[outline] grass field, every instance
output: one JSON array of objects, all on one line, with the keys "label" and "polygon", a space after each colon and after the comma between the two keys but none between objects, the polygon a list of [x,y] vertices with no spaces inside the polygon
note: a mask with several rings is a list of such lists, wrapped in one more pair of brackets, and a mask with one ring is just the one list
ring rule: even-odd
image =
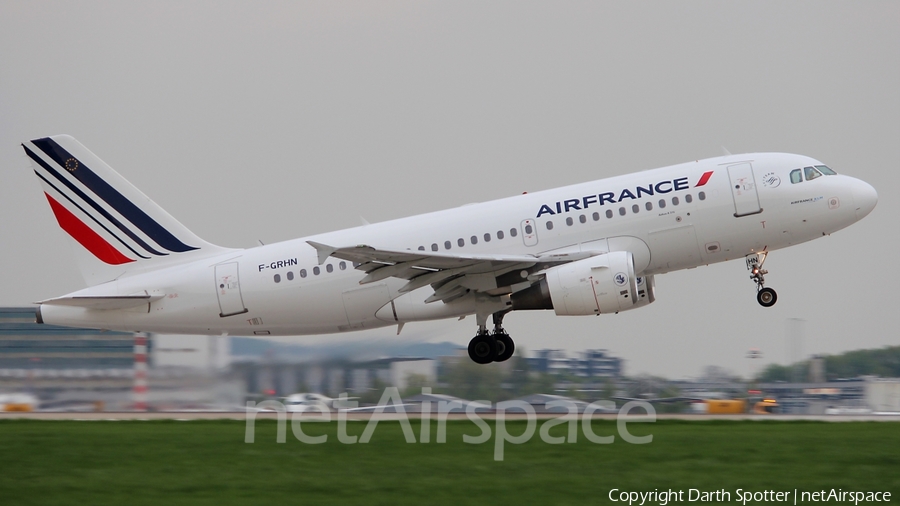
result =
[{"label": "grass field", "polygon": [[[900,497],[900,427],[893,423],[754,422],[688,422],[666,421],[630,426],[635,435],[653,434],[652,444],[628,444],[618,437],[612,445],[586,442],[579,426],[577,443],[545,444],[538,435],[522,445],[505,445],[504,461],[494,461],[494,439],[479,445],[463,443],[463,435],[480,435],[480,428],[468,421],[447,422],[447,443],[437,444],[433,425],[430,443],[407,444],[398,422],[380,422],[368,444],[339,444],[336,423],[303,424],[306,434],[328,434],[327,443],[314,445],[298,442],[288,425],[286,443],[276,443],[275,421],[257,421],[255,444],[244,443],[245,423],[230,421],[97,421],[93,422],[0,420],[0,504],[272,504],[456,504],[460,503],[579,504],[607,503],[610,489],[630,491],[685,490],[692,488],[709,491],[724,489],[732,492],[730,505],[736,502],[735,489],[780,491],[833,489],[893,492],[892,503]],[[617,434],[615,421],[594,421],[596,434]],[[509,434],[523,433],[526,422],[507,422]],[[362,435],[365,422],[350,423],[349,434]],[[565,435],[565,426],[556,426],[550,434]],[[419,422],[411,421],[414,432],[420,434]]]}]

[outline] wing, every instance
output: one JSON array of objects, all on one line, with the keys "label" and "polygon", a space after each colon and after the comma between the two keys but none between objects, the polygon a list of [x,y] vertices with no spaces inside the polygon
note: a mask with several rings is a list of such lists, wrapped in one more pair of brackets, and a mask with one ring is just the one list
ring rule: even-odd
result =
[{"label": "wing", "polygon": [[436,291],[425,302],[449,302],[472,291],[496,295],[513,293],[527,288],[542,278],[544,269],[601,254],[603,252],[585,252],[539,255],[493,255],[489,254],[473,255],[405,250],[385,250],[366,245],[343,247],[334,247],[312,241],[306,241],[317,250],[319,263],[323,263],[329,256],[353,262],[356,269],[367,273],[359,284],[366,284],[392,277],[408,280],[398,292],[405,293],[429,285]]}]

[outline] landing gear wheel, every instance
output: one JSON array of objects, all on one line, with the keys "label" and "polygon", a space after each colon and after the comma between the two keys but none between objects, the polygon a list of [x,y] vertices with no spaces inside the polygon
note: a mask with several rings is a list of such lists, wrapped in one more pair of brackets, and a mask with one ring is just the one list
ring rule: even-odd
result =
[{"label": "landing gear wheel", "polygon": [[496,359],[498,346],[497,341],[494,337],[488,334],[477,334],[470,342],[468,346],[468,353],[471,360],[478,364],[487,364],[492,362]]},{"label": "landing gear wheel", "polygon": [[497,344],[495,362],[504,362],[513,356],[515,349],[515,344],[511,337],[505,333],[493,334]]},{"label": "landing gear wheel", "polygon": [[757,296],[757,300],[760,305],[764,307],[770,307],[774,305],[777,301],[777,295],[774,289],[768,287],[764,287],[759,290]]},{"label": "landing gear wheel", "polygon": [[764,307],[771,307],[777,302],[777,294],[773,289],[764,287],[765,279],[765,274],[769,273],[762,268],[767,256],[767,251],[762,251],[757,253],[751,254],[746,256],[747,267],[751,272],[750,279],[756,283],[757,287],[757,300],[760,305]]}]

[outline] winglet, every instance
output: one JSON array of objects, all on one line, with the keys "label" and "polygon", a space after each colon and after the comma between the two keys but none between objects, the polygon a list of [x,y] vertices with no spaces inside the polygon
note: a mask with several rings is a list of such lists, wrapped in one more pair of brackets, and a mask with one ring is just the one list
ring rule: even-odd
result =
[{"label": "winglet", "polygon": [[333,247],[323,244],[312,241],[306,241],[309,245],[315,248],[317,252],[319,265],[322,265],[338,248]]}]

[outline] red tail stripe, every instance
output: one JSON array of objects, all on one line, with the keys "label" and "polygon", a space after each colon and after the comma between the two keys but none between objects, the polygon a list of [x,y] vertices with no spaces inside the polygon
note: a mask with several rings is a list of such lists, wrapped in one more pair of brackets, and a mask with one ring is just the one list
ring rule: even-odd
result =
[{"label": "red tail stripe", "polygon": [[99,259],[108,264],[117,265],[135,261],[125,256],[58,202],[46,193],[45,194],[61,228]]},{"label": "red tail stripe", "polygon": [[708,182],[714,171],[708,171],[710,172],[705,172],[701,177],[699,181],[695,186],[696,187],[702,186],[706,184]]}]

